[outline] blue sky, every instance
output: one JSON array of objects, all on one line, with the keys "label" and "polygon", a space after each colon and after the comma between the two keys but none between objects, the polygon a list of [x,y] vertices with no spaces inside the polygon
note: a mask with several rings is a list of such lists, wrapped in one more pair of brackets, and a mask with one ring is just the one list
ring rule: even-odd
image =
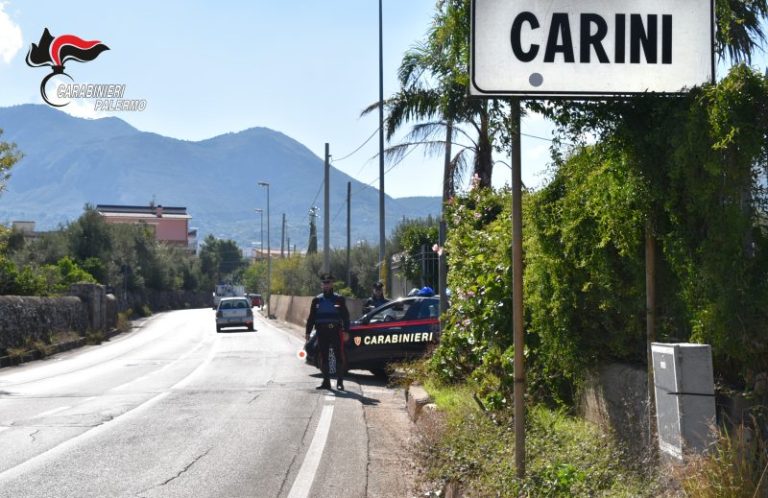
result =
[{"label": "blue sky", "polygon": [[[93,0],[12,0],[0,2],[0,106],[42,102],[38,87],[48,68],[30,68],[23,62],[31,43],[37,42],[46,26],[53,35],[72,34],[87,40],[100,40],[111,48],[89,64],[67,63],[67,72],[79,83],[125,83],[125,98],[146,98],[148,107],[142,112],[96,112],[84,102],[71,103],[65,111],[85,117],[117,116],[139,129],[181,139],[200,140],[257,126],[272,128],[294,138],[322,158],[325,142],[330,143],[331,156],[341,159],[363,144],[378,128],[377,112],[360,118],[361,110],[378,99],[378,2],[374,0],[219,0],[137,0],[119,5]],[[384,0],[384,98],[397,91],[396,72],[404,52],[425,37],[434,13],[434,0]],[[385,175],[385,192],[395,197],[441,194],[442,159],[415,151]],[[351,157],[332,164],[362,182],[378,187],[378,136]],[[541,184],[550,144],[545,140],[523,137],[523,181],[530,186]],[[549,126],[540,118],[525,118],[522,133],[549,138]],[[499,163],[493,181],[498,186],[509,182],[510,170]]]}]

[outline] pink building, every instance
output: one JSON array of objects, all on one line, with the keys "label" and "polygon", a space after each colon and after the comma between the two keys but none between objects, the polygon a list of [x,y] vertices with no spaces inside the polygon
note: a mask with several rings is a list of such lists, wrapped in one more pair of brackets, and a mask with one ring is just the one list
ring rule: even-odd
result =
[{"label": "pink building", "polygon": [[161,205],[137,206],[111,205],[99,205],[95,206],[97,212],[104,217],[107,223],[147,224],[154,233],[156,240],[171,245],[182,247],[189,247],[189,221],[191,217],[187,212],[185,207],[165,207]]}]

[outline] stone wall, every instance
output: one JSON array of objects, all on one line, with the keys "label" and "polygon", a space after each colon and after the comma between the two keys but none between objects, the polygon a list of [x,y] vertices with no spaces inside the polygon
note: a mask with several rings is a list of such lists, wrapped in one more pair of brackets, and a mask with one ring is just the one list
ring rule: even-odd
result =
[{"label": "stone wall", "polygon": [[49,344],[52,334],[72,331],[84,335],[88,328],[88,315],[82,301],[77,297],[72,296],[52,298],[28,296],[0,296],[0,353],[9,348],[16,348],[25,346],[29,340],[39,340]]},{"label": "stone wall", "polygon": [[191,308],[212,307],[212,294],[205,292],[165,291],[147,291],[128,295],[128,301],[118,301],[112,294],[107,294],[104,286],[93,284],[77,284],[70,287],[71,296],[63,297],[0,296],[0,356],[9,348],[22,348],[32,341],[40,340],[49,344],[53,334],[63,332],[75,332],[84,337],[88,331],[104,332],[116,328],[118,311],[125,311],[128,307],[137,310],[146,305],[153,311]]},{"label": "stone wall", "polygon": [[117,306],[120,311],[131,309],[135,311],[146,305],[154,312],[181,309],[204,308],[213,306],[212,292],[176,291],[161,291],[146,289],[140,291],[130,292],[125,296],[119,296]]}]

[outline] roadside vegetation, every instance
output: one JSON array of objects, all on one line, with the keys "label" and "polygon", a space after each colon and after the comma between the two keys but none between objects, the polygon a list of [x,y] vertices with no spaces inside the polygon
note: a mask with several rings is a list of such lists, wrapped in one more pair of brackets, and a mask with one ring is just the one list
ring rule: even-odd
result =
[{"label": "roadside vegetation", "polygon": [[[369,297],[374,283],[379,280],[378,247],[362,241],[349,249],[349,273],[347,269],[347,249],[331,249],[330,254],[330,271],[338,281],[335,291],[345,296],[362,298]],[[430,218],[424,219],[407,219],[400,222],[394,229],[386,244],[385,251],[386,259],[390,261],[395,257],[401,259],[404,274],[410,281],[420,282],[422,278],[422,270],[421,259],[425,250],[432,254],[432,247],[437,238],[437,220]],[[307,296],[319,294],[319,276],[322,272],[323,264],[323,255],[315,252],[304,255],[294,255],[288,258],[272,259],[272,294]],[[267,285],[267,261],[255,261],[244,271],[243,282],[248,289],[265,289]],[[435,265],[427,267],[427,271],[423,276],[428,285],[437,288],[437,269]]]},{"label": "roadside vegetation", "polygon": [[606,434],[590,423],[568,414],[565,409],[549,409],[540,405],[533,406],[526,415],[526,448],[527,452],[526,479],[516,479],[514,431],[509,419],[500,412],[483,410],[475,399],[477,386],[470,384],[445,386],[428,380],[425,386],[435,399],[439,411],[422,415],[429,419],[420,423],[421,430],[416,444],[419,460],[427,463],[421,491],[430,496],[441,496],[445,487],[455,483],[467,496],[552,497],[599,496],[647,498],[662,496],[664,479],[653,474],[653,469],[632,462],[627,452],[618,445],[610,434]]},{"label": "roadside vegetation", "polygon": [[[66,293],[71,284],[83,282],[107,285],[118,294],[146,289],[161,290],[210,290],[223,265],[202,266],[203,258],[192,257],[183,249],[157,243],[149,227],[141,225],[110,225],[90,206],[86,206],[80,218],[54,231],[46,232],[30,238],[20,231],[5,229],[0,234],[0,295],[27,295],[48,296]],[[218,254],[218,248],[205,248],[200,252]]]},{"label": "roadside vegetation", "polygon": [[[538,191],[525,191],[523,203],[525,325],[529,464],[527,478],[517,481],[512,464],[513,369],[510,192],[490,189],[491,150],[508,157],[514,130],[509,128],[509,101],[467,99],[469,0],[438,0],[434,20],[424,40],[404,56],[400,72],[401,88],[387,102],[388,137],[409,123],[412,132],[388,150],[395,159],[412,146],[446,156],[445,192],[452,192],[466,151],[471,151],[474,180],[469,191],[446,199],[448,282],[452,297],[441,342],[420,379],[438,400],[441,418],[425,445],[429,478],[456,484],[469,496],[656,496],[674,492],[679,496],[767,496],[765,444],[749,446],[734,434],[745,430],[756,442],[768,439],[768,420],[760,409],[752,409],[753,418],[733,421],[739,429],[723,435],[715,449],[678,474],[676,486],[658,479],[667,470],[627,458],[612,438],[573,418],[587,375],[601,366],[616,361],[645,366],[648,340],[712,344],[716,384],[750,394],[757,404],[768,405],[768,392],[754,380],[768,373],[768,136],[768,80],[761,70],[747,65],[763,41],[768,2],[717,1],[717,55],[731,66],[716,84],[707,84],[678,96],[643,95],[625,99],[525,101],[526,112],[540,112],[557,126],[548,183]],[[656,248],[656,336],[646,337],[645,247]],[[464,394],[460,403],[440,403],[444,389]],[[728,456],[747,454],[749,480],[738,476],[745,469]]]}]

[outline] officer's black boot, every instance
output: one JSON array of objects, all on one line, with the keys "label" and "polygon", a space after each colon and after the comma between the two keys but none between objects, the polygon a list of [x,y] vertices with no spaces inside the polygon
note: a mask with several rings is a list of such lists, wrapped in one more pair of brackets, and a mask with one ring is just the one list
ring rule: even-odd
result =
[{"label": "officer's black boot", "polygon": [[331,384],[329,379],[327,378],[325,378],[321,384],[321,385],[316,388],[317,389],[325,389],[330,390],[331,388]]},{"label": "officer's black boot", "polygon": [[343,391],[345,390],[344,388],[343,379],[339,379],[338,378],[336,388],[337,386],[337,390]]}]

